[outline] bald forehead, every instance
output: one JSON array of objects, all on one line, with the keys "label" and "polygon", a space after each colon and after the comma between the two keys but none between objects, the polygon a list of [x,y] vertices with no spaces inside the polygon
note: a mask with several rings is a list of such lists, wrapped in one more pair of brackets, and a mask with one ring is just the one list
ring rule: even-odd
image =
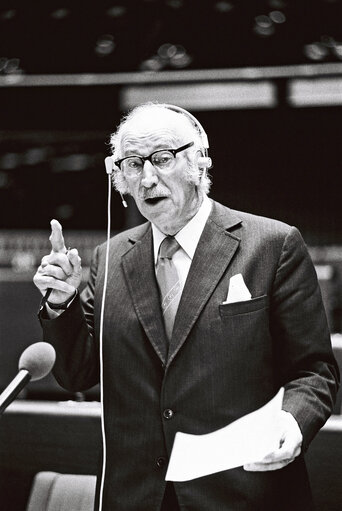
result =
[{"label": "bald forehead", "polygon": [[149,140],[158,141],[158,139],[167,143],[186,143],[191,141],[193,128],[186,117],[175,112],[163,108],[153,107],[147,107],[142,110],[135,112],[122,128],[121,137],[121,143],[124,144],[128,141],[133,140],[140,139],[144,141]]}]

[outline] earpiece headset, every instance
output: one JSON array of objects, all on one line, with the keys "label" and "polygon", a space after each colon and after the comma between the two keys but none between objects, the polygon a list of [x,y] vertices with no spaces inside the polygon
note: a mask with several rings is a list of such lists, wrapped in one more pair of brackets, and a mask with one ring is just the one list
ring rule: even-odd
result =
[{"label": "earpiece headset", "polygon": [[200,169],[206,170],[212,166],[212,161],[208,154],[209,147],[209,143],[207,135],[203,127],[196,117],[186,110],[178,106],[169,104],[161,104],[160,106],[168,109],[177,113],[182,114],[187,117],[196,129],[199,135],[202,145],[203,156],[200,157],[197,162]]},{"label": "earpiece headset", "polygon": [[[104,423],[103,368],[103,335],[104,315],[108,276],[109,254],[109,247],[111,228],[111,189],[112,187],[111,178],[114,168],[114,163],[112,155],[105,158],[105,167],[108,178],[107,224],[107,239],[106,248],[105,267],[103,288],[101,305],[99,343],[100,375],[101,412],[101,423],[103,450],[102,472],[99,496],[99,511],[102,511],[103,493],[106,465],[106,440]],[[212,165],[212,161],[208,154],[209,144],[207,134],[199,121],[188,111],[180,107],[169,104],[161,104],[157,105],[186,116],[195,127],[202,143],[202,156],[199,157],[197,163],[199,168],[203,170],[203,175]],[[119,191],[123,206],[127,209],[127,202]]]},{"label": "earpiece headset", "polygon": [[[203,127],[196,117],[186,110],[178,106],[169,104],[158,104],[158,106],[168,109],[177,113],[182,114],[189,119],[192,124],[196,129],[200,138],[202,145],[202,156],[199,157],[197,161],[198,167],[204,171],[204,172],[212,166],[212,161],[208,154],[209,144],[207,135]],[[108,175],[112,175],[114,168],[113,170],[114,162],[112,156],[105,157],[105,168]],[[128,207],[127,203],[123,197],[122,193],[119,192],[121,197],[122,204],[126,208]]]}]

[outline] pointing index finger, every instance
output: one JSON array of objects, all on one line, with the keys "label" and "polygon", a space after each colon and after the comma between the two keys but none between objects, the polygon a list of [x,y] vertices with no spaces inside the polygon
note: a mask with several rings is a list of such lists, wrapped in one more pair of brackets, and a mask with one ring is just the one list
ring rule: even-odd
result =
[{"label": "pointing index finger", "polygon": [[56,220],[54,219],[50,222],[51,228],[51,234],[49,238],[51,245],[52,251],[58,253],[66,253],[67,251],[66,247],[65,246],[64,238],[62,232],[62,227],[60,223]]}]

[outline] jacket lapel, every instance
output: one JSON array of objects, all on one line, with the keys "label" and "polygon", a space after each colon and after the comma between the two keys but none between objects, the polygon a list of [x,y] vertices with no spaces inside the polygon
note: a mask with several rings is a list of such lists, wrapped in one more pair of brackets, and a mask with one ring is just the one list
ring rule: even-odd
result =
[{"label": "jacket lapel", "polygon": [[158,289],[155,276],[152,234],[151,226],[150,225],[140,238],[129,240],[133,245],[131,249],[123,255],[122,260],[123,268],[126,278],[133,303],[138,317],[154,349],[164,365],[166,364],[167,352],[167,343],[162,316]]},{"label": "jacket lapel", "polygon": [[226,230],[242,222],[229,209],[213,201],[213,208],[198,244],[183,291],[176,318],[170,346],[167,365],[170,364],[185,341],[191,329],[198,318],[204,306],[213,292],[225,271],[238,247],[240,240],[235,235]]}]

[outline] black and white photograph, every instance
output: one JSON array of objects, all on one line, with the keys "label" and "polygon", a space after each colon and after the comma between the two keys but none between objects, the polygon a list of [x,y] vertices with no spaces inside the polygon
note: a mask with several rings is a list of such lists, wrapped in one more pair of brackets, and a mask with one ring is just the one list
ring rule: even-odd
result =
[{"label": "black and white photograph", "polygon": [[339,379],[342,366],[342,128],[342,0],[2,0],[0,10],[0,511],[342,511],[342,392]]}]

